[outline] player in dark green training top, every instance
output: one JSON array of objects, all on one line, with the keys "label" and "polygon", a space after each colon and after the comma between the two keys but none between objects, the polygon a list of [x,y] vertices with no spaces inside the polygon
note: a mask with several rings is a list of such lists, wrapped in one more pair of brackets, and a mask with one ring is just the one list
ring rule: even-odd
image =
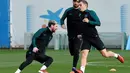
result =
[{"label": "player in dark green training top", "polygon": [[103,56],[108,58],[110,57],[114,57],[118,59],[121,63],[124,63],[124,58],[120,55],[111,51],[108,51],[105,46],[103,42],[101,40],[99,36],[98,32],[96,28],[96,26],[100,26],[100,24],[101,24],[99,19],[95,11],[91,10],[88,9],[88,2],[85,0],[81,0],[83,1],[80,1],[79,5],[81,12],[80,17],[82,21],[81,27],[82,26],[83,26],[82,31],[82,35],[83,43],[81,47],[81,65],[80,70],[84,73],[85,73],[85,68],[87,64],[88,54],[91,48],[91,46],[94,46],[102,55]]},{"label": "player in dark green training top", "polygon": [[32,42],[26,54],[26,59],[19,67],[15,73],[19,73],[27,66],[32,63],[33,60],[35,60],[41,63],[42,65],[43,63],[43,65],[39,71],[39,73],[48,73],[46,70],[51,64],[53,61],[52,57],[47,56],[45,53],[46,53],[46,49],[45,49],[49,43],[53,36],[52,34],[57,30],[57,25],[56,21],[52,20],[50,20],[48,24],[48,27],[39,29],[34,35],[32,39]]}]

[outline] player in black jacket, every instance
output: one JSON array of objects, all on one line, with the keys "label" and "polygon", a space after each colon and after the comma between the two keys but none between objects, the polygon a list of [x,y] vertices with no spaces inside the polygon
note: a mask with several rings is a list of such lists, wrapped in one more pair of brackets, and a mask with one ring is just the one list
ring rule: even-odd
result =
[{"label": "player in black jacket", "polygon": [[80,19],[79,12],[80,14],[79,5],[80,0],[73,0],[73,7],[71,7],[65,10],[65,11],[61,19],[61,24],[62,28],[66,28],[64,22],[64,21],[67,17],[67,29],[68,35],[69,47],[69,51],[71,55],[72,57],[73,55],[73,64],[72,71],[69,73],[73,73],[76,69],[77,64],[79,57],[79,53],[81,42],[79,38],[77,37],[80,33],[77,32],[81,30],[77,30],[75,26],[76,25],[80,25],[79,21],[80,23]]},{"label": "player in black jacket", "polygon": [[26,59],[19,67],[15,73],[19,73],[27,66],[32,63],[33,60],[35,60],[41,63],[42,65],[43,63],[43,65],[39,71],[41,73],[48,73],[46,70],[51,64],[53,61],[52,57],[46,55],[45,52],[46,54],[46,49],[45,49],[49,43],[53,36],[52,35],[57,29],[57,24],[54,20],[50,20],[48,24],[48,27],[39,29],[34,35],[32,39],[32,42],[27,52],[26,53]]}]

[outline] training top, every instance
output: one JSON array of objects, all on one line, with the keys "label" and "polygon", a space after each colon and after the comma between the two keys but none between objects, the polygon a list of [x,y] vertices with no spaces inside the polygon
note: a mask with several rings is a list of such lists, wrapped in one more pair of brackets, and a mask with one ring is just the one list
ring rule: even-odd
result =
[{"label": "training top", "polygon": [[52,35],[52,31],[50,31],[49,27],[45,27],[47,28],[42,28],[40,29],[34,34],[32,38],[32,42],[29,48],[29,49],[31,52],[33,48],[36,47],[39,49],[39,52],[45,52],[45,49],[48,45],[53,36]]},{"label": "training top", "polygon": [[67,17],[67,26],[68,36],[71,37],[75,37],[77,35],[77,31],[75,27],[76,24],[79,24],[79,20],[81,23],[80,15],[79,17],[80,10],[78,9],[73,8],[75,7],[71,7],[67,9],[66,9],[61,19],[61,25],[65,24],[64,23],[64,21]]},{"label": "training top", "polygon": [[81,12],[80,17],[82,21],[84,18],[88,18],[89,20],[89,22],[88,23],[84,22],[82,22],[83,29],[82,33],[86,36],[91,37],[97,37],[98,36],[98,32],[97,31],[96,26],[100,26],[101,24],[99,19],[97,15],[93,10],[87,10],[89,9],[85,10],[84,12]]}]

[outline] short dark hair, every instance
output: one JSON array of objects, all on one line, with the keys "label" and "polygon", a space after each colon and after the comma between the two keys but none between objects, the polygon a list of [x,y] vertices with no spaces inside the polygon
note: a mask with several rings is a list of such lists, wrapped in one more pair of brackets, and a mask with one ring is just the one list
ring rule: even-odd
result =
[{"label": "short dark hair", "polygon": [[54,20],[49,20],[48,25],[49,28],[51,25],[54,25],[58,23]]},{"label": "short dark hair", "polygon": [[73,0],[73,2],[80,2],[82,0]]},{"label": "short dark hair", "polygon": [[88,2],[86,0],[82,0],[79,2],[82,2],[88,6]]}]

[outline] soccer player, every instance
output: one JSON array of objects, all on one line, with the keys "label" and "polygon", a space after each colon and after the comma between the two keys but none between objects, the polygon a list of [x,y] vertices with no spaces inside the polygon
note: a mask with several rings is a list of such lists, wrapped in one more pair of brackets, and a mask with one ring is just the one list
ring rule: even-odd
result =
[{"label": "soccer player", "polygon": [[32,42],[26,54],[26,59],[19,67],[16,71],[15,73],[19,73],[27,66],[32,63],[33,60],[35,60],[41,63],[42,65],[43,63],[43,65],[39,71],[39,73],[48,73],[46,70],[51,64],[53,62],[53,58],[49,56],[46,55],[45,52],[46,54],[46,49],[45,49],[49,43],[53,36],[52,34],[57,30],[57,25],[56,21],[52,20],[51,19],[48,23],[48,27],[39,29],[34,35],[32,39]]},{"label": "soccer player", "polygon": [[74,73],[74,72],[76,69],[77,64],[79,57],[79,51],[81,42],[78,36],[80,34],[76,31],[78,30],[79,31],[78,29],[75,29],[75,25],[80,25],[79,21],[80,23],[79,12],[80,14],[79,5],[80,0],[73,0],[73,7],[71,7],[65,10],[65,11],[61,19],[61,22],[62,28],[66,29],[64,28],[66,28],[64,22],[64,21],[67,17],[67,26],[68,36],[69,46],[69,50],[72,57],[73,55],[73,64],[72,71],[69,73]]},{"label": "soccer player", "polygon": [[101,24],[99,19],[95,12],[92,10],[88,10],[88,2],[84,0],[81,0],[79,4],[80,6],[79,5],[81,12],[81,20],[83,21],[82,26],[84,26],[83,30],[85,30],[81,32],[83,32],[82,39],[83,37],[83,45],[85,44],[85,48],[84,46],[82,46],[81,57],[81,65],[80,70],[84,73],[85,73],[85,67],[87,64],[87,59],[89,51],[90,51],[91,45],[95,47],[102,55],[103,56],[107,58],[111,57],[115,57],[117,59],[122,63],[124,63],[124,58],[120,55],[111,51],[107,51],[103,43],[99,37],[98,33],[95,27],[97,26],[101,26],[99,25]]}]

